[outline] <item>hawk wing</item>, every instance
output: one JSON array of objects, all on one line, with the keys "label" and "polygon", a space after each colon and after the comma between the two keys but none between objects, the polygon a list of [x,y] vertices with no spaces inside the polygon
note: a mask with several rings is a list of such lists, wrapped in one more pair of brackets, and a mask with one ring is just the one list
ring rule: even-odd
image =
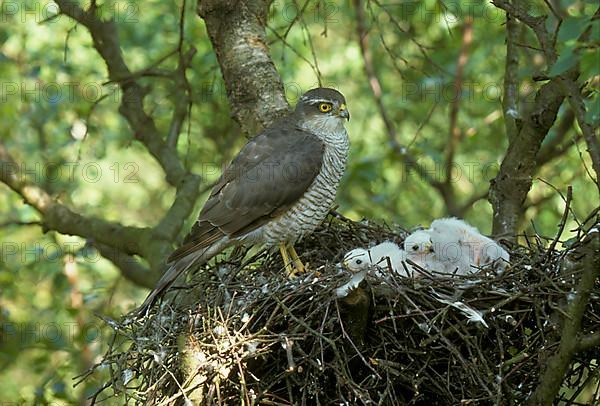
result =
[{"label": "hawk wing", "polygon": [[310,186],[321,169],[325,145],[317,136],[293,126],[280,124],[264,131],[246,144],[221,176],[200,213],[199,218],[186,238],[182,247],[173,252],[168,261],[173,262],[210,245],[225,236],[235,238],[254,230],[283,213],[299,200]]}]

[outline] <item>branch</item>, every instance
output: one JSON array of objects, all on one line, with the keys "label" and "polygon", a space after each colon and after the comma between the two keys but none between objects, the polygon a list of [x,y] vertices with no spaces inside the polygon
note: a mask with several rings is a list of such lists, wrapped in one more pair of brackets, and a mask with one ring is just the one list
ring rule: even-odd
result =
[{"label": "branch", "polygon": [[454,85],[455,89],[455,96],[451,105],[450,114],[449,138],[448,147],[446,153],[446,172],[445,183],[449,185],[452,179],[452,171],[456,150],[462,138],[461,132],[458,126],[458,113],[460,108],[460,104],[463,82],[464,69],[468,59],[469,53],[469,48],[472,42],[473,36],[473,22],[471,17],[467,16],[464,23],[461,49],[457,63],[455,81]]},{"label": "branch", "polygon": [[[596,174],[595,182],[600,195],[600,142],[598,141],[597,134],[598,127],[594,128],[590,123],[586,121],[586,108],[584,102],[584,97],[582,93],[582,89],[576,82],[576,77],[570,77],[566,75],[561,75],[563,88],[568,96],[568,101],[574,112],[586,143],[587,149],[592,161],[592,166]],[[583,42],[588,40],[591,29],[591,25],[579,36],[578,41]],[[592,19],[597,22],[600,20],[600,7],[598,7]]]},{"label": "branch", "polygon": [[184,222],[189,216],[194,207],[200,193],[199,188],[200,181],[198,177],[194,176],[184,178],[177,189],[175,199],[165,215],[158,224],[153,228],[156,235],[173,242],[181,230]]},{"label": "branch", "polygon": [[537,167],[536,157],[541,147],[542,142],[555,121],[560,107],[565,97],[560,86],[559,79],[555,78],[538,89],[531,111],[526,114],[516,136],[510,141],[506,155],[501,164],[499,172],[491,184],[489,200],[494,210],[493,229],[493,235],[512,238],[516,235],[520,218],[523,212],[525,200],[532,184],[532,177]]},{"label": "branch", "polygon": [[281,79],[270,56],[266,38],[265,28],[270,1],[262,0],[254,0],[241,2],[234,0],[205,0],[198,3],[198,14],[204,19],[208,33],[218,60],[227,90],[227,94],[233,116],[246,134],[253,135],[287,113],[289,109]]},{"label": "branch", "polygon": [[597,332],[586,335],[580,338],[576,348],[576,352],[581,352],[586,351],[592,348],[600,345],[600,332]]},{"label": "branch", "polygon": [[173,102],[175,106],[167,138],[167,145],[172,148],[176,148],[183,123],[188,115],[191,114],[191,98],[192,90],[186,75],[186,70],[197,50],[193,46],[185,55],[183,49],[185,21],[185,12],[187,4],[186,0],[183,0],[180,16],[179,27],[179,33],[178,54],[179,56],[178,65],[174,73],[176,88]]},{"label": "branch", "polygon": [[148,268],[144,266],[132,256],[125,253],[117,248],[97,242],[93,244],[101,255],[112,262],[119,270],[122,276],[128,280],[139,286],[145,287],[150,289],[154,287],[158,278],[154,277],[157,273],[152,273]]},{"label": "branch", "polygon": [[44,232],[51,229],[64,234],[76,235],[112,246],[128,247],[127,253],[144,255],[146,248],[140,245],[140,241],[148,229],[121,225],[96,218],[86,218],[54,200],[45,190],[24,178],[23,174],[19,173],[20,165],[15,162],[3,144],[0,142],[0,180],[23,198],[25,202],[33,207],[41,214]]},{"label": "branch", "polygon": [[504,10],[508,15],[518,19],[531,28],[534,32],[537,38],[541,48],[546,56],[548,66],[552,65],[556,62],[557,54],[554,46],[555,42],[554,36],[547,31],[545,22],[548,17],[544,15],[540,16],[533,16],[528,13],[527,8],[527,3],[519,1],[517,1],[513,4],[506,0],[493,0],[492,2],[495,6]]},{"label": "branch", "polygon": [[[595,134],[595,130],[592,125],[586,122],[585,117],[585,108],[584,99],[579,86],[577,85],[576,80],[579,75],[577,71],[575,75],[567,73],[559,76],[561,86],[563,87],[563,92],[569,96],[568,101],[575,113],[579,125],[583,133],[587,145],[587,149],[592,159],[592,165],[596,174],[596,178],[595,182],[600,193],[600,145]],[[509,15],[520,20],[533,30],[537,38],[541,48],[547,60],[547,66],[553,66],[557,59],[557,51],[555,45],[556,41],[554,35],[549,33],[546,27],[545,22],[547,16],[531,16],[521,1],[513,5],[507,0],[494,0],[493,4],[502,9]],[[589,28],[577,39],[580,41],[585,41],[589,35],[590,30]],[[600,17],[600,8],[598,8],[593,18],[596,19]]]},{"label": "branch", "polygon": [[188,172],[177,154],[176,147],[178,136],[189,106],[189,85],[185,75],[185,71],[195,53],[193,47],[187,54],[183,54],[183,24],[185,3],[182,7],[180,23],[180,36],[178,48],[179,58],[178,66],[173,75],[175,79],[176,94],[183,93],[176,103],[168,136],[164,137],[160,134],[152,116],[145,112],[143,106],[145,91],[135,80],[139,77],[130,71],[123,58],[120,47],[117,28],[114,20],[104,21],[98,18],[93,5],[86,12],[73,0],[57,0],[60,11],[86,27],[92,36],[94,47],[103,59],[107,67],[109,80],[119,84],[123,94],[119,111],[128,122],[134,133],[135,138],[142,142],[163,169],[167,182],[177,188],[176,198],[166,215],[151,233],[146,233],[143,241],[138,244],[145,246],[145,257],[150,262],[153,269],[157,268],[171,249],[169,241],[173,241],[193,209],[197,198],[200,179],[197,175]]},{"label": "branch", "polygon": [[519,96],[518,87],[518,79],[519,59],[517,42],[519,26],[515,18],[507,13],[506,32],[507,30],[506,45],[506,57],[504,81],[504,93],[502,101],[503,107],[503,113],[505,121],[506,137],[510,140],[516,138],[517,130],[516,120],[519,113],[518,108]]},{"label": "branch", "polygon": [[561,79],[563,87],[568,95],[568,100],[571,107],[575,112],[578,124],[582,131],[587,146],[587,150],[592,160],[592,166],[596,174],[595,182],[600,194],[600,145],[596,134],[596,131],[591,124],[585,120],[586,110],[581,91],[575,80],[565,77]]},{"label": "branch", "polygon": [[[581,340],[577,338],[581,332],[583,316],[589,302],[590,294],[600,270],[600,257],[599,253],[600,245],[599,233],[595,231],[581,250],[585,257],[575,265],[574,271],[581,271],[581,278],[577,285],[575,297],[568,307],[569,317],[565,317],[557,352],[547,360],[546,367],[541,376],[539,384],[529,401],[528,405],[545,405],[552,404],[561,386],[564,375],[570,364],[575,353],[582,348]],[[592,335],[593,339],[591,342],[586,340],[584,346],[595,342],[598,338]]]},{"label": "branch", "polygon": [[[412,168],[426,182],[439,193],[444,202],[448,214],[460,217],[474,202],[482,198],[480,194],[473,195],[464,205],[457,204],[453,186],[450,180],[450,171],[447,172],[446,182],[439,181],[411,155],[407,147],[399,143],[395,126],[387,111],[382,98],[384,92],[375,68],[368,40],[368,34],[364,9],[364,4],[362,0],[353,0],[357,23],[356,27],[358,39],[366,75],[381,118],[384,123],[388,139],[392,149],[406,167],[407,172]],[[466,52],[471,41],[472,27],[466,21],[463,39],[463,50],[459,58],[459,62],[463,67],[459,66],[457,70],[462,70],[466,61]],[[446,167],[452,168],[452,163]],[[386,12],[385,8],[378,4]],[[452,160],[454,155],[452,150]]]},{"label": "branch", "polygon": [[379,113],[387,131],[388,140],[394,151],[408,168],[414,169],[426,182],[439,191],[444,188],[443,184],[432,177],[428,171],[424,168],[409,154],[408,149],[399,143],[397,139],[397,135],[395,127],[387,112],[382,100],[383,90],[373,64],[372,57],[368,41],[368,34],[365,22],[364,6],[362,0],[354,0],[354,7],[356,11],[358,40],[365,70],[372,94],[377,106]]},{"label": "branch", "polygon": [[144,111],[143,102],[145,91],[135,80],[122,55],[118,35],[118,31],[114,20],[102,21],[96,14],[93,6],[87,11],[83,10],[74,0],[57,0],[60,12],[68,16],[87,28],[92,36],[94,46],[106,64],[110,81],[118,83],[122,91],[122,97],[119,112],[125,117],[133,131],[135,138],[142,142],[151,154],[163,168],[167,181],[175,187],[187,174],[187,173],[174,148],[168,145],[161,136],[153,118]]},{"label": "branch", "polygon": [[570,184],[567,189],[567,194],[566,199],[562,196],[565,202],[565,208],[559,224],[559,229],[555,237],[552,241],[547,250],[547,260],[549,259],[557,244],[565,228],[569,213],[572,199],[572,193],[573,189]]},{"label": "branch", "polygon": [[[565,153],[574,145],[572,142],[562,143],[566,136],[573,127],[575,116],[572,109],[568,109],[563,116],[560,123],[558,125],[556,131],[556,135],[548,142],[542,146],[536,158],[540,167],[557,158]],[[575,136],[575,143],[581,138]]]}]

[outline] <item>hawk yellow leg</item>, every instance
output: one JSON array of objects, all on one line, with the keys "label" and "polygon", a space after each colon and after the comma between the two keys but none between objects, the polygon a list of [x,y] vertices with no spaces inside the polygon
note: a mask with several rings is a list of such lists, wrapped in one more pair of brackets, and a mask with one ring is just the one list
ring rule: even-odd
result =
[{"label": "hawk yellow leg", "polygon": [[279,244],[279,249],[283,260],[284,266],[288,275],[293,275],[294,271],[293,267],[292,266],[292,262],[290,259],[287,249],[286,245],[282,243],[283,244]]},{"label": "hawk yellow leg", "polygon": [[288,247],[291,258],[294,264],[296,269],[295,273],[303,273],[307,270],[306,269],[304,265],[298,255],[293,245],[289,245]]}]

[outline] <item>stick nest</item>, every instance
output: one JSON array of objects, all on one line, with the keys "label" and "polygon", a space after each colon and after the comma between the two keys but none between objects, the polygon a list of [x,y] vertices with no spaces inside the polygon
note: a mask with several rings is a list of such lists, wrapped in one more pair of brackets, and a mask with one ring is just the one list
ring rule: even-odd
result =
[{"label": "stick nest", "polygon": [[[261,251],[252,255],[235,250],[226,260],[213,261],[191,276],[186,286],[175,286],[160,305],[155,305],[149,315],[119,322],[109,321],[116,333],[101,366],[109,368],[111,378],[101,390],[109,389],[137,404],[263,404],[267,405],[398,404],[458,405],[462,404],[520,404],[529,397],[537,384],[546,358],[557,350],[565,306],[572,298],[579,275],[571,270],[576,245],[561,251],[543,248],[549,242],[537,237],[524,246],[508,246],[512,265],[501,276],[489,270],[465,277],[439,277],[402,278],[391,275],[385,281],[373,274],[345,299],[336,298],[335,289],[348,281],[351,275],[337,265],[348,250],[390,240],[402,244],[406,231],[368,222],[356,223],[340,217],[332,217],[318,230],[295,246],[311,271],[292,280],[285,275],[279,252]],[[573,389],[560,396],[575,396],[596,376],[600,352],[597,347],[577,353],[563,384]],[[600,325],[600,288],[597,280],[583,320],[583,330],[596,332]],[[451,303],[460,302],[481,314],[485,323],[473,319]]]}]

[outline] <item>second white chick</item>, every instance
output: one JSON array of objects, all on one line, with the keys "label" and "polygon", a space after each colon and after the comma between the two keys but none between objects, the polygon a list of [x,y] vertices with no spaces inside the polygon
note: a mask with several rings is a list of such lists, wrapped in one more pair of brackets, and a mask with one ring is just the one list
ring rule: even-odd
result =
[{"label": "second white chick", "polygon": [[[443,266],[439,262],[436,257],[433,250],[433,246],[429,230],[417,230],[407,237],[404,242],[404,249],[406,253],[406,258],[411,260],[425,270],[434,271],[442,271]],[[419,275],[417,271],[415,275]]]},{"label": "second white chick", "polygon": [[493,240],[483,235],[474,227],[462,220],[455,218],[443,218],[435,220],[431,223],[430,231],[432,236],[432,240],[436,254],[440,260],[445,261],[456,269],[457,274],[466,274],[478,271],[477,267],[492,264],[498,269],[503,269],[509,260],[509,254]]},{"label": "second white chick", "polygon": [[355,273],[362,272],[375,265],[381,269],[389,269],[403,276],[408,276],[401,262],[406,260],[406,253],[396,244],[390,241],[386,241],[369,249],[359,248],[352,250],[345,255],[343,262],[347,269]]}]

